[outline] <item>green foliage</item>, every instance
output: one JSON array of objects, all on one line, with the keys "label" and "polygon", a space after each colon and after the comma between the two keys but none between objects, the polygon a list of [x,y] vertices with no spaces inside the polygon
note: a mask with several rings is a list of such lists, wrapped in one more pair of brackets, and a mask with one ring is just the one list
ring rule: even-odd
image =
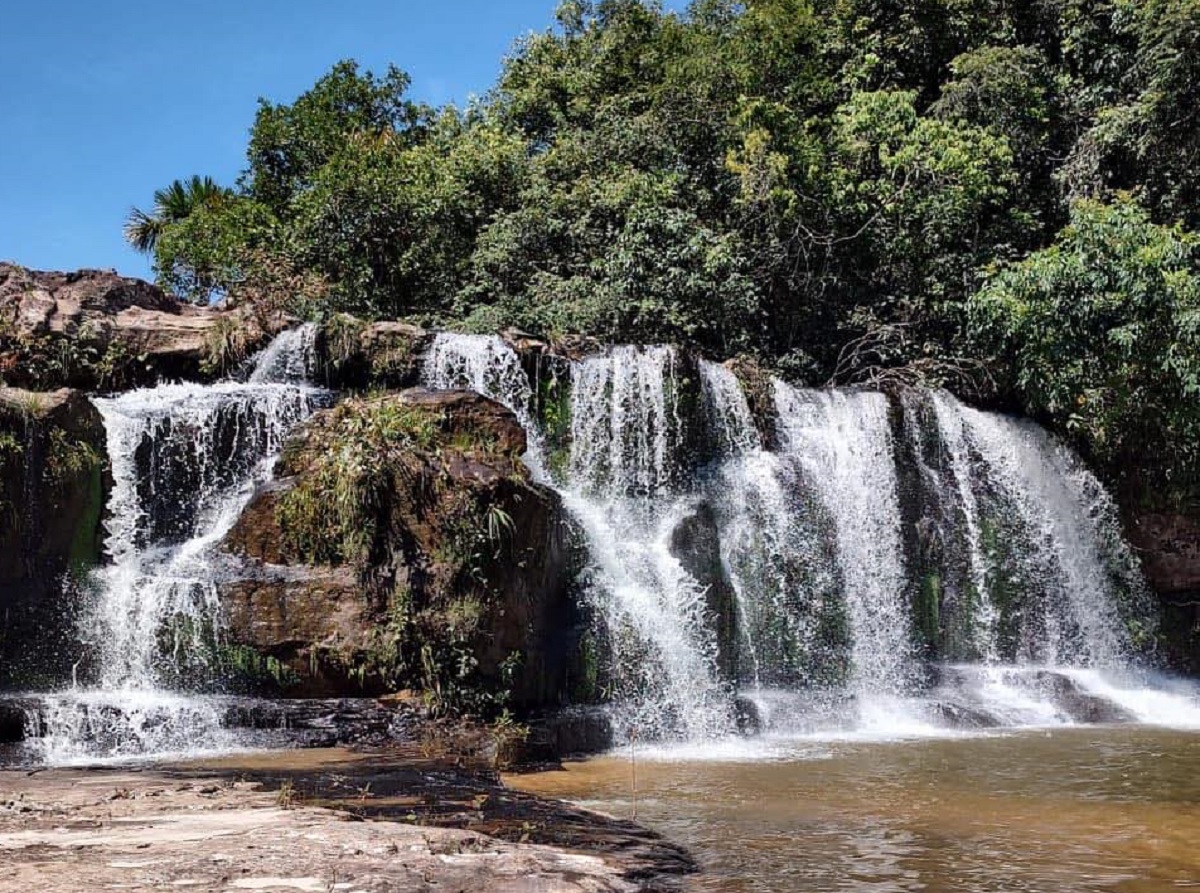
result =
[{"label": "green foliage", "polygon": [[[436,418],[426,411],[385,400],[365,406],[342,402],[324,426],[311,434],[311,440],[291,449],[303,452],[305,465],[299,483],[282,497],[277,510],[286,548],[299,559],[318,564],[347,564],[365,569],[375,557],[386,529],[386,496],[398,487],[408,489],[423,471],[414,450],[431,450],[437,437]],[[299,460],[284,455],[289,468]]]},{"label": "green foliage", "polygon": [[1144,207],[1129,199],[1110,204],[1082,200],[1072,208],[1071,221],[1052,246],[995,273],[970,303],[972,332],[983,349],[995,355],[1004,368],[1012,369],[1013,385],[1027,411],[1050,421],[1117,475],[1157,470],[1173,489],[1193,487],[1200,478],[1200,316],[1200,240],[1193,233],[1153,223]]},{"label": "green foliage", "polygon": [[193,176],[189,181],[174,180],[169,186],[154,193],[153,211],[147,212],[134,207],[127,218],[124,229],[126,241],[137,250],[144,253],[154,253],[159,240],[168,227],[184,221],[193,214],[205,209],[216,209],[234,198],[232,190],[220,186],[210,177]]},{"label": "green foliage", "polygon": [[158,281],[186,300],[204,304],[227,293],[250,274],[248,267],[253,251],[270,242],[276,222],[268,208],[250,199],[238,197],[200,207],[182,219],[164,227],[154,247],[154,266]]},{"label": "green foliage", "polygon": [[410,81],[408,75],[391,65],[381,79],[369,72],[359,75],[357,63],[347,60],[340,62],[291,105],[273,104],[261,98],[247,149],[249,167],[245,179],[249,194],[275,212],[282,215],[291,201],[311,185],[317,172],[357,134],[380,136],[386,133],[411,133],[422,117],[422,109],[405,98]]},{"label": "green foliage", "polygon": [[[292,309],[326,320],[339,312],[483,332],[511,325],[552,338],[571,332],[612,340],[684,342],[719,357],[745,353],[771,371],[814,382],[941,384],[1006,400],[1038,387],[1014,351],[979,347],[1005,325],[980,315],[1007,279],[992,279],[974,303],[977,340],[967,338],[967,307],[988,271],[1031,255],[1028,270],[1043,269],[1079,226],[1060,234],[1080,196],[1112,204],[1126,191],[1147,210],[1146,225],[1200,227],[1200,183],[1193,170],[1200,143],[1200,0],[1073,0],[1020,4],[988,0],[747,0],[695,0],[686,13],[668,13],[652,0],[569,0],[557,8],[557,27],[522,38],[505,60],[495,89],[466,110],[425,108],[408,99],[409,76],[391,67],[381,78],[342,61],[291,103],[260,102],[247,150],[247,169],[234,194],[201,180],[168,188],[144,221],[160,279],[185,296],[283,304],[280,293],[305,295]],[[1117,417],[1098,410],[1061,410],[1059,393],[1050,409],[1037,394],[1026,400],[1098,457],[1112,456]],[[1052,380],[1093,376],[1076,357],[1097,351],[1100,338],[1059,327],[1062,349],[1038,368]],[[1132,282],[1123,249],[1092,251],[1090,277],[1119,290]],[[1065,295],[1083,286],[1063,275]]]}]

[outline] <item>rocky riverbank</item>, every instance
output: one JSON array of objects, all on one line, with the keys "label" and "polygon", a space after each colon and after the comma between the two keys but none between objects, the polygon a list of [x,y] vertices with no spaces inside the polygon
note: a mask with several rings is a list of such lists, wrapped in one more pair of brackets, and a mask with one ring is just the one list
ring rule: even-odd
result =
[{"label": "rocky riverbank", "polygon": [[689,854],[636,824],[504,788],[494,772],[465,758],[432,755],[415,746],[367,754],[340,750],[294,751],[233,757],[223,761],[189,765],[0,772],[0,858],[5,866],[0,891],[121,889],[138,891],[166,889],[292,891],[365,890],[542,891],[623,891],[668,889],[696,868]]}]

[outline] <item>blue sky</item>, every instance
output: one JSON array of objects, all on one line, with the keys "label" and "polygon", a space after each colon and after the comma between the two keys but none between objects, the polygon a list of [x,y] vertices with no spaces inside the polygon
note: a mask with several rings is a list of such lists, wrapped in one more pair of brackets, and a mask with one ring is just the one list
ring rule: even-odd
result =
[{"label": "blue sky", "polygon": [[413,77],[412,96],[432,103],[463,102],[472,94],[483,94],[494,81],[502,58],[520,35],[551,26],[556,0],[209,0],[13,0],[3,11],[4,48],[0,55],[0,258],[43,269],[114,268],[127,275],[149,276],[149,262],[123,245],[120,226],[131,205],[149,206],[153,191],[175,178],[204,173],[231,184],[243,166],[245,145],[258,97],[289,102],[339,59],[350,58],[379,73],[392,61]]}]

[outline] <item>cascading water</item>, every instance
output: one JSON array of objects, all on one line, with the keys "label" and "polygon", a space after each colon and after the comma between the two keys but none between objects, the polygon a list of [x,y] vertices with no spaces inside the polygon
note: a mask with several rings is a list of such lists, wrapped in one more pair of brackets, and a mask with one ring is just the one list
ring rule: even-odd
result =
[{"label": "cascading water", "polygon": [[217,594],[221,562],[212,549],[232,526],[259,483],[267,479],[289,430],[327,400],[326,393],[302,383],[311,362],[312,326],[282,334],[262,355],[248,383],[223,382],[211,385],[170,384],[94,401],[104,421],[113,482],[106,524],[106,550],[110,563],[94,572],[78,630],[86,651],[87,685],[47,698],[35,739],[46,761],[231,747],[232,740],[221,728],[219,704],[170,690],[196,662],[202,662],[221,626]]},{"label": "cascading water", "polygon": [[[531,382],[517,354],[500,338],[443,334],[436,339],[424,366],[430,387],[470,387],[509,406],[530,432],[529,463],[537,479],[556,488],[582,530],[589,560],[582,580],[607,642],[616,727],[650,737],[708,740],[731,732],[737,691],[754,703],[760,724],[787,733],[932,734],[949,727],[1038,725],[1110,718],[1200,723],[1195,694],[1131,673],[1126,620],[1148,617],[1135,563],[1120,537],[1111,500],[1078,460],[1035,425],[965,407],[944,392],[913,392],[897,406],[877,392],[799,390],[773,381],[777,448],[767,449],[738,378],[722,365],[690,360],[667,347],[618,347],[569,363],[567,429],[548,439],[535,412],[538,381]],[[678,546],[707,525],[718,542],[716,564],[698,577]],[[910,452],[918,467],[912,484],[901,468]],[[727,589],[735,606],[724,612],[719,599]],[[939,657],[976,663],[939,664]]]},{"label": "cascading water", "polygon": [[566,504],[585,530],[591,561],[588,578],[590,599],[605,619],[613,649],[612,664],[625,670],[615,675],[622,704],[619,724],[642,735],[709,737],[729,731],[731,721],[727,693],[717,672],[718,649],[705,589],[684,567],[672,546],[672,533],[694,512],[693,498],[679,487],[678,445],[683,437],[677,355],[671,347],[625,347],[577,362],[572,369],[570,461],[563,492]]},{"label": "cascading water", "polygon": [[897,481],[887,402],[882,394],[827,391],[800,391],[776,381],[775,398],[785,453],[801,462],[822,505],[832,519],[850,634],[852,685],[860,692],[903,694],[911,688],[914,673]]},{"label": "cascading water", "polygon": [[589,562],[583,576],[588,599],[604,620],[612,647],[620,705],[618,727],[648,736],[706,737],[730,731],[732,718],[726,690],[716,674],[716,644],[707,619],[704,589],[689,575],[671,549],[671,534],[692,508],[688,497],[671,489],[679,471],[675,464],[681,432],[675,350],[664,347],[619,347],[571,365],[569,454],[561,479],[555,479],[545,468],[543,438],[531,411],[533,389],[516,353],[498,337],[439,334],[426,359],[424,381],[431,387],[470,387],[511,408],[530,433],[527,460],[536,479],[555,487],[585,534]]},{"label": "cascading water", "polygon": [[431,389],[469,389],[496,400],[510,409],[527,432],[527,452],[524,458],[536,480],[544,481],[545,473],[540,430],[532,415],[533,390],[517,355],[499,336],[475,336],[441,332],[435,338],[423,367],[423,382]]}]

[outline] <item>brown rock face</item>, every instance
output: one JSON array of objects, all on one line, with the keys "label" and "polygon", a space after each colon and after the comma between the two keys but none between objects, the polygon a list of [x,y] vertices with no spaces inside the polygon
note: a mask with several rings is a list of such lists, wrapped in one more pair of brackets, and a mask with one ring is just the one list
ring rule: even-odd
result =
[{"label": "brown rock face", "polygon": [[67,577],[80,574],[98,561],[101,542],[101,521],[108,487],[104,427],[98,412],[79,392],[68,390],[38,393],[0,387],[0,686],[64,679],[66,655],[63,646],[72,614]]},{"label": "brown rock face", "polygon": [[415,385],[419,378],[420,355],[432,339],[434,334],[404,322],[386,321],[368,323],[346,315],[339,315],[319,327],[316,343],[317,378],[329,387],[346,390],[361,390],[369,388],[400,388]]},{"label": "brown rock face", "polygon": [[1165,659],[1172,668],[1200,675],[1200,521],[1185,515],[1169,513],[1145,513],[1135,517],[1126,525],[1128,538],[1141,558],[1143,570],[1150,585],[1160,597],[1163,612],[1162,641]]},{"label": "brown rock face", "polygon": [[42,272],[0,262],[0,382],[42,390],[65,386],[88,390],[107,390],[151,383],[160,379],[204,379],[216,376],[230,356],[260,346],[280,325],[265,325],[247,312],[201,308],[184,304],[149,283],[106,271]]},{"label": "brown rock face", "polygon": [[1176,514],[1145,514],[1138,517],[1129,527],[1130,540],[1141,556],[1144,573],[1154,590],[1165,596],[1200,592],[1200,522],[1193,518]]},{"label": "brown rock face", "polygon": [[555,703],[563,690],[572,647],[572,567],[569,530],[556,493],[530,482],[519,457],[526,447],[524,432],[509,410],[473,392],[412,390],[384,397],[350,400],[316,415],[286,448],[275,482],[254,498],[222,545],[239,560],[241,571],[221,589],[230,641],[281,661],[296,675],[292,693],[329,695],[418,688],[460,708],[486,710],[505,691],[512,706],[531,707]]}]

